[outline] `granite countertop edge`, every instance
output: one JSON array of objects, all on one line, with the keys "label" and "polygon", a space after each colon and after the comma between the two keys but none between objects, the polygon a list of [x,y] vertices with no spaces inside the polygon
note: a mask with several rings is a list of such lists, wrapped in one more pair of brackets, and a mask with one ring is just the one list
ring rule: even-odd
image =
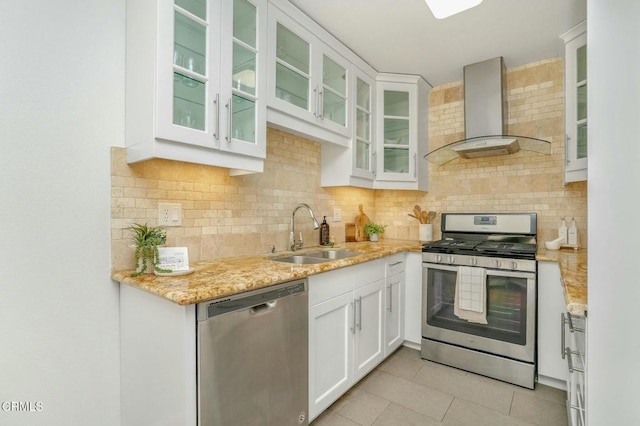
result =
[{"label": "granite countertop edge", "polygon": [[195,270],[192,274],[177,276],[157,276],[153,274],[146,274],[136,277],[131,277],[133,270],[114,271],[110,278],[122,284],[126,284],[156,295],[180,305],[190,305],[262,288],[361,263],[404,252],[421,252],[421,246],[417,241],[384,239],[377,242],[368,242],[343,243],[336,245],[334,249],[360,252],[361,254],[350,258],[328,261],[323,263],[299,265],[273,261],[271,258],[295,254],[303,255],[307,252],[332,249],[328,247],[310,247],[301,249],[295,252],[281,252],[274,254],[251,255],[218,259],[213,261],[194,262],[189,265]]},{"label": "granite countertop edge", "polygon": [[559,266],[567,310],[571,314],[579,316],[587,316],[587,249],[574,250],[572,249],[549,250],[539,247],[536,258],[538,261],[557,262]]},{"label": "granite countertop edge", "polygon": [[[333,248],[362,253],[350,258],[330,261],[317,264],[298,265],[272,261],[272,257],[291,255],[292,252],[233,257],[211,261],[195,262],[190,265],[196,271],[188,275],[165,277],[148,274],[137,277],[131,277],[132,270],[114,271],[110,277],[115,281],[135,287],[181,305],[190,305],[262,288],[361,263],[404,252],[421,252],[421,246],[417,241],[385,239],[377,242],[342,243]],[[568,313],[585,317],[587,309],[587,252],[584,248],[578,251],[563,249],[554,251],[539,248],[536,255],[536,261],[558,262],[563,283],[563,289]],[[294,253],[301,254],[329,248],[323,247],[308,247]]]}]

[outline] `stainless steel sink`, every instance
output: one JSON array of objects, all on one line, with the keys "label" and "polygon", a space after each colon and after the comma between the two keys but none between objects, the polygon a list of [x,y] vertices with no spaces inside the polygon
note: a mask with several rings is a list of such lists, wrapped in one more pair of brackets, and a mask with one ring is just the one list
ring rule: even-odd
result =
[{"label": "stainless steel sink", "polygon": [[314,257],[303,255],[293,255],[289,256],[277,257],[271,258],[271,260],[279,262],[295,264],[316,264],[326,262],[331,259],[327,259],[319,257]]},{"label": "stainless steel sink", "polygon": [[322,250],[305,254],[305,256],[315,257],[324,259],[333,260],[349,258],[355,256],[360,255],[360,252],[353,252],[342,250]]},{"label": "stainless steel sink", "polygon": [[342,250],[322,250],[307,253],[300,255],[294,255],[270,258],[271,260],[281,262],[295,264],[316,264],[325,262],[353,257],[361,254],[362,253]]}]

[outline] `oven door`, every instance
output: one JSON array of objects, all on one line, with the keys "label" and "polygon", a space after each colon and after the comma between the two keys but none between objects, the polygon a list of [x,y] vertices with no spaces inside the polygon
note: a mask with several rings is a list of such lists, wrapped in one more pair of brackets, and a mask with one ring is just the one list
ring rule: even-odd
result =
[{"label": "oven door", "polygon": [[536,282],[535,273],[486,269],[486,295],[485,306],[488,324],[479,324],[460,319],[454,314],[455,289],[458,270],[457,266],[423,263],[422,324],[422,334],[425,338],[507,357],[527,362],[534,362],[535,342]]}]

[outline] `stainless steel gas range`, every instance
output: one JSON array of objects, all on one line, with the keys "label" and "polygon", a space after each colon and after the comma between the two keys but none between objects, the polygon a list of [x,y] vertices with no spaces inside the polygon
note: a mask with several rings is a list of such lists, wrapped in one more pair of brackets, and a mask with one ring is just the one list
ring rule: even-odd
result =
[{"label": "stainless steel gas range", "polygon": [[537,217],[535,213],[464,214],[458,213],[443,213],[441,223],[442,239],[423,246],[422,340],[421,349],[423,358],[533,389],[535,376],[536,270],[536,251]]}]

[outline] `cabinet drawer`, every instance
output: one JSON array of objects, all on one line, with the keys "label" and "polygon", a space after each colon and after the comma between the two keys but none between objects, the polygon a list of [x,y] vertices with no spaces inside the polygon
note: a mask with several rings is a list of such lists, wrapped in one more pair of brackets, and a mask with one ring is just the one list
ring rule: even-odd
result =
[{"label": "cabinet drawer", "polygon": [[356,289],[385,278],[385,269],[386,263],[384,258],[375,260],[356,265],[354,269],[355,273],[354,289]]},{"label": "cabinet drawer", "polygon": [[406,264],[404,255],[400,255],[398,256],[393,256],[387,259],[386,264],[386,276],[388,277],[399,274],[405,272],[405,264]]},{"label": "cabinet drawer", "polygon": [[316,275],[309,276],[309,306],[313,306],[327,300],[345,293],[353,291],[354,281],[354,274],[355,268],[350,267],[335,270]]}]

